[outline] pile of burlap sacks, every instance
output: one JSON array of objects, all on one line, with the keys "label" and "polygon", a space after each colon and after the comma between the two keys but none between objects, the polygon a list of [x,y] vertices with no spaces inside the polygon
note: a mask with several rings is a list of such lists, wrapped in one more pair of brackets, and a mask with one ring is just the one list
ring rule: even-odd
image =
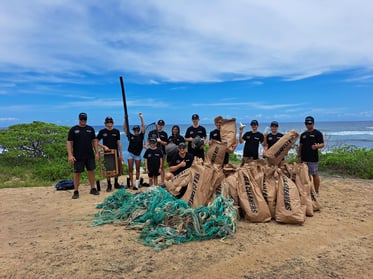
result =
[{"label": "pile of burlap sacks", "polygon": [[192,166],[166,182],[166,188],[173,195],[178,196],[183,187],[188,187],[181,199],[189,203],[191,207],[205,206],[212,202],[216,194],[220,194],[227,198],[232,198],[239,217],[250,222],[267,222],[273,219],[280,223],[293,224],[303,224],[307,216],[313,216],[314,212],[320,210],[320,204],[308,173],[308,165],[301,163],[285,163],[280,169],[278,165],[299,137],[298,133],[294,130],[287,133],[275,144],[267,150],[266,159],[252,160],[246,160],[239,166],[228,164],[223,166],[224,157],[228,147],[236,144],[236,119],[224,119],[220,130],[221,136],[221,142],[213,142],[209,147],[205,155],[205,161],[195,157]]}]

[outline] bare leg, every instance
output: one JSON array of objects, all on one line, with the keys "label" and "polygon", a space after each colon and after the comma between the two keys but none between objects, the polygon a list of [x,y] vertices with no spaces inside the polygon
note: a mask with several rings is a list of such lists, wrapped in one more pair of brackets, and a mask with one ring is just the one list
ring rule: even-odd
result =
[{"label": "bare leg", "polygon": [[95,181],[94,174],[94,170],[90,170],[92,171],[87,171],[88,175],[88,179],[90,184],[91,189],[95,188]]},{"label": "bare leg", "polygon": [[316,193],[319,193],[320,182],[320,178],[318,174],[314,174],[316,175],[312,175],[315,189]]},{"label": "bare leg", "polygon": [[134,185],[133,180],[133,169],[134,159],[128,159],[128,173],[130,180],[130,185],[126,185],[129,187]]},{"label": "bare leg", "polygon": [[80,173],[74,173],[74,191],[78,191],[80,180]]},{"label": "bare leg", "polygon": [[135,161],[136,169],[136,179],[139,179],[140,178],[140,174],[141,160],[137,160]]}]

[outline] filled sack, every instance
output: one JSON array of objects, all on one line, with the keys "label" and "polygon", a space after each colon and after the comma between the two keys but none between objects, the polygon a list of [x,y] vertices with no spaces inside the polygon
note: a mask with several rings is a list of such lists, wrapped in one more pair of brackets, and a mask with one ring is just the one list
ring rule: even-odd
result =
[{"label": "filled sack", "polygon": [[224,161],[224,160],[227,148],[227,145],[221,142],[217,141],[213,141],[213,143],[209,145],[205,155],[205,165],[214,165],[219,168],[223,167]]},{"label": "filled sack", "polygon": [[249,169],[243,167],[238,169],[237,174],[238,172],[238,190],[239,204],[245,219],[251,222],[267,222],[271,220],[271,213],[259,187],[256,182]]},{"label": "filled sack", "polygon": [[306,214],[306,206],[301,204],[298,190],[294,182],[282,173],[278,181],[278,187],[276,205],[275,220],[280,223],[291,224],[302,224],[305,222]]},{"label": "filled sack", "polygon": [[299,137],[299,135],[295,130],[291,130],[277,141],[277,142],[266,151],[266,157],[270,165],[278,165],[287,154],[290,149],[295,142],[296,142]]},{"label": "filled sack", "polygon": [[73,190],[74,188],[74,184],[73,180],[62,180],[60,181],[56,184],[55,185],[56,190],[60,191],[61,190]]}]

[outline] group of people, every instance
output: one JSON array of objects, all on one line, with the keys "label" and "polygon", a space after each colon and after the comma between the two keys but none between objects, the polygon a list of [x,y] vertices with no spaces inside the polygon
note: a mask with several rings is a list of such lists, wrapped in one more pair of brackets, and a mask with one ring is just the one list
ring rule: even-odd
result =
[{"label": "group of people", "polygon": [[[148,175],[150,185],[157,185],[164,186],[165,177],[170,178],[178,174],[191,166],[195,157],[204,159],[204,147],[207,143],[211,144],[215,141],[221,141],[220,129],[224,120],[220,115],[213,120],[217,128],[210,132],[209,139],[205,128],[199,124],[199,114],[192,114],[192,125],[188,127],[184,137],[180,133],[180,128],[177,124],[172,127],[170,136],[164,131],[165,121],[160,119],[156,124],[156,128],[145,135],[145,123],[142,113],[138,113],[142,126],[136,125],[132,128],[133,134],[129,129],[128,124],[125,117],[123,129],[128,139],[128,172],[127,187],[137,190],[140,186],[140,168],[142,159],[141,154],[145,147],[144,157],[145,171]],[[96,166],[95,162],[100,158],[98,147],[102,147],[104,151],[116,150],[121,163],[123,160],[122,145],[120,139],[120,131],[113,127],[114,123],[112,117],[105,117],[105,127],[96,136],[94,128],[87,124],[87,113],[79,113],[79,123],[69,130],[67,143],[68,161],[74,165],[74,188],[73,199],[79,198],[79,187],[80,175],[86,167],[91,188],[90,193],[98,196],[99,192],[95,187],[94,171]],[[263,157],[265,157],[267,150],[277,142],[283,135],[278,131],[279,123],[273,120],[270,125],[270,133],[258,131],[259,124],[257,120],[252,120],[250,124],[251,130],[243,133],[245,125],[240,125],[238,138],[232,146],[228,146],[224,160],[224,164],[229,163],[229,153],[233,153],[238,144],[244,144],[243,155],[243,161],[259,159],[259,144],[263,146]],[[325,147],[322,133],[314,128],[314,120],[313,116],[306,116],[305,121],[306,131],[301,134],[300,139],[298,153],[299,162],[305,162],[308,166],[309,174],[313,179],[316,192],[319,192],[320,180],[318,173],[318,149]],[[118,189],[123,187],[118,182],[118,176],[114,176],[114,188]],[[112,185],[108,176],[106,192],[112,191]],[[170,173],[165,174],[165,163],[167,159]],[[133,177],[134,172],[135,165],[135,182]]]}]

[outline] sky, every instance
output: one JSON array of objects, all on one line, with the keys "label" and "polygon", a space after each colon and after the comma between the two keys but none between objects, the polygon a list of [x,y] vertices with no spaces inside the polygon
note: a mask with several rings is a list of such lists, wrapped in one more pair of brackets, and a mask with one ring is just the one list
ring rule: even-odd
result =
[{"label": "sky", "polygon": [[89,125],[101,125],[106,116],[112,116],[117,124],[123,124],[124,108],[119,77],[123,76],[128,115],[130,125],[139,124],[138,113],[142,111],[146,124],[162,119],[168,124],[191,124],[191,114],[200,114],[201,123],[213,123],[214,116],[221,115],[225,118],[236,118],[238,122],[248,123],[253,119],[263,122],[303,122],[306,115],[313,115],[317,121],[373,121],[373,1],[367,0],[346,1],[342,0],[267,1],[233,0],[152,0],[80,0],[15,0],[9,1],[1,0],[0,17],[0,127],[36,121],[72,126],[78,123],[78,113],[87,112]]}]

